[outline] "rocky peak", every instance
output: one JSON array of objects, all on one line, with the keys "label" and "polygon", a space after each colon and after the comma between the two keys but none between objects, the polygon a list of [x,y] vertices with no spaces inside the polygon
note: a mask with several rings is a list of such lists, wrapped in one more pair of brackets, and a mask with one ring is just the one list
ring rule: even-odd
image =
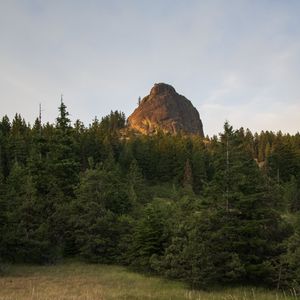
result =
[{"label": "rocky peak", "polygon": [[167,133],[176,134],[180,132],[187,134],[192,134],[204,136],[203,131],[202,123],[198,112],[191,102],[183,96],[178,94],[172,86],[164,83],[157,83],[152,88],[149,95],[145,96],[140,103],[140,104],[128,118],[128,125],[130,129],[145,134],[152,134],[161,131]]},{"label": "rocky peak", "polygon": [[150,92],[150,95],[153,96],[165,94],[176,94],[176,92],[174,88],[170,85],[163,83],[155,83]]}]

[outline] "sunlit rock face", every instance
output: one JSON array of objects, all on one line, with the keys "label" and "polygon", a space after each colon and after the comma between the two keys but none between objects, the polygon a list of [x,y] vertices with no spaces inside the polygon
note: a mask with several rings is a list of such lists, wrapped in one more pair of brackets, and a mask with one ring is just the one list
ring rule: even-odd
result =
[{"label": "sunlit rock face", "polygon": [[164,83],[158,83],[153,86],[149,94],[142,99],[139,105],[132,114],[128,117],[128,125],[130,129],[147,135],[156,133],[160,131],[167,133],[176,134],[180,132],[184,134],[191,134],[198,135],[202,137],[204,136],[202,123],[198,112],[191,102],[183,96],[178,94],[172,86]]}]

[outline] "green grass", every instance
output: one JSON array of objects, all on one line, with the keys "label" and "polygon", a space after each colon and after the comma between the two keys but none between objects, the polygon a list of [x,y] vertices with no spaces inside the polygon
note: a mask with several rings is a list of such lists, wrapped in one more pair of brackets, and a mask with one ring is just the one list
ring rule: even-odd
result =
[{"label": "green grass", "polygon": [[296,299],[287,292],[285,294],[273,292],[255,288],[243,288],[225,289],[214,292],[192,291],[187,286],[179,282],[166,280],[158,277],[152,277],[132,272],[123,267],[115,266],[85,264],[77,262],[53,266],[33,266],[17,265],[8,267],[5,276],[0,277],[0,300],[54,300],[58,299],[63,300],[89,300],[134,299],[189,300],[219,300],[240,300],[251,299],[271,300]]}]

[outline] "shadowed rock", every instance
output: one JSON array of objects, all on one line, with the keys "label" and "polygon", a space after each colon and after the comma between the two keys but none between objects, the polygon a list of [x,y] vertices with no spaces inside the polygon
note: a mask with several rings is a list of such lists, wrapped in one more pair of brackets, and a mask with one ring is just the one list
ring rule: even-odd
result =
[{"label": "shadowed rock", "polygon": [[183,96],[178,94],[172,86],[164,83],[158,83],[152,88],[149,95],[143,98],[138,107],[128,118],[128,125],[130,129],[145,134],[152,134],[158,131],[162,131],[166,133],[176,134],[180,132],[187,134],[192,134],[204,136],[202,123],[198,112],[191,102]]}]

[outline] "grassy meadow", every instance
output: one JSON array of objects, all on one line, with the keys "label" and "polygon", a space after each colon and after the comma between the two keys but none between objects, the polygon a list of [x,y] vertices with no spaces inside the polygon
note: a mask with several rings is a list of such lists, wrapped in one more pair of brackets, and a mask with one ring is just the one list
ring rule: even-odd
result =
[{"label": "grassy meadow", "polygon": [[52,266],[36,266],[16,265],[7,267],[6,274],[0,277],[0,300],[84,300],[143,299],[180,300],[188,299],[189,300],[198,300],[205,299],[210,300],[259,299],[263,300],[284,299],[296,299],[291,295],[292,292],[279,293],[253,288],[242,288],[226,289],[214,292],[194,291],[190,289],[182,283],[167,280],[157,277],[152,277],[132,272],[123,267],[115,266],[85,264],[72,262],[70,263]]}]

